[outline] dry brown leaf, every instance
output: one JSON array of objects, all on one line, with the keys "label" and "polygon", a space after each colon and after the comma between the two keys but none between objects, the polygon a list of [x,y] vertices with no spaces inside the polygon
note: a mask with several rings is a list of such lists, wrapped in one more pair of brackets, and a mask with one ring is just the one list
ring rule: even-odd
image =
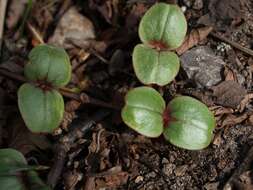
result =
[{"label": "dry brown leaf", "polygon": [[217,116],[223,115],[226,114],[230,114],[234,112],[235,111],[231,108],[227,108],[220,106],[213,106],[208,108],[213,112],[214,112],[214,115]]},{"label": "dry brown leaf", "polygon": [[113,173],[112,175],[107,175],[102,178],[97,178],[96,181],[96,189],[109,188],[115,188],[126,183],[128,179],[128,173],[123,171],[121,171],[117,173]]},{"label": "dry brown leaf", "polygon": [[226,117],[222,122],[222,126],[220,127],[232,126],[233,124],[233,126],[241,123],[248,118],[248,114],[246,113],[243,114],[238,116],[236,115],[230,114],[227,116]]},{"label": "dry brown leaf", "polygon": [[250,115],[246,122],[247,125],[253,125],[253,114],[251,115]]},{"label": "dry brown leaf", "polygon": [[222,134],[221,129],[219,132],[215,134],[212,144],[217,145],[215,146],[219,147],[222,141]]},{"label": "dry brown leaf", "polygon": [[224,73],[225,77],[225,81],[233,81],[238,82],[238,80],[235,72],[232,70],[226,67],[225,68]]},{"label": "dry brown leaf", "polygon": [[226,107],[237,108],[241,101],[243,99],[247,92],[244,87],[233,81],[223,81],[223,82],[216,86],[212,87],[213,93],[213,95],[216,99],[215,103]]},{"label": "dry brown leaf", "polygon": [[86,17],[79,13],[77,9],[75,7],[71,7],[62,17],[57,26],[53,35],[50,39],[49,42],[55,45],[64,47],[65,48],[71,48],[73,47],[72,43],[80,43],[79,46],[89,46],[90,42],[90,41],[94,40],[95,36],[95,33],[93,23]]},{"label": "dry brown leaf", "polygon": [[239,113],[240,111],[241,113],[250,102],[253,98],[253,93],[250,93],[246,95],[245,96],[240,103],[239,107],[238,111],[239,109]]},{"label": "dry brown leaf", "polygon": [[199,28],[197,29],[193,29],[189,35],[188,35],[183,43],[180,47],[176,49],[176,52],[180,55],[181,55],[189,49],[196,45],[201,41],[205,39],[212,30],[213,28],[208,26],[208,27]]}]

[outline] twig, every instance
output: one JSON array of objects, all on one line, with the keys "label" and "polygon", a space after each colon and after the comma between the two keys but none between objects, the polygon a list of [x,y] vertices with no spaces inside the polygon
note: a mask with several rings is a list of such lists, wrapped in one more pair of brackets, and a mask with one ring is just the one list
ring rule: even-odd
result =
[{"label": "twig", "polygon": [[244,47],[238,43],[236,42],[234,42],[230,40],[229,39],[216,34],[213,32],[211,32],[210,35],[216,38],[229,44],[235,48],[236,48],[247,54],[251,56],[253,56],[253,50],[252,50],[248,48]]},{"label": "twig", "polygon": [[37,30],[28,22],[27,21],[27,25],[32,34],[36,39],[37,40],[41,43],[39,44],[44,44],[45,43],[43,39]]},{"label": "twig", "polygon": [[17,81],[23,82],[27,82],[27,79],[26,81],[25,77],[22,76],[15,73],[10,72],[5,69],[0,69],[0,75],[4,76]]},{"label": "twig", "polygon": [[48,177],[47,182],[51,187],[55,187],[62,173],[63,168],[65,163],[67,154],[70,149],[73,145],[76,140],[81,138],[89,131],[95,127],[95,123],[100,121],[104,119],[109,113],[108,111],[102,110],[98,112],[97,112],[89,119],[83,122],[80,122],[77,124],[72,123],[71,126],[73,129],[66,135],[62,137],[56,145],[56,152],[54,160],[54,163],[49,173]]},{"label": "twig", "polygon": [[253,158],[253,145],[249,150],[246,156],[246,157],[243,161],[239,167],[237,167],[237,168],[233,174],[229,179],[226,184],[225,184],[223,189],[226,190],[234,189],[235,184],[236,185],[240,185],[240,180],[239,178],[242,173],[246,171],[247,171],[247,170],[250,166],[252,162]]},{"label": "twig", "polygon": [[[73,92],[70,90],[66,88],[60,88],[59,90],[62,95],[68,98],[76,100],[84,104],[89,104],[103,107],[118,110],[120,110],[120,107],[117,106],[91,97],[85,93],[78,94]],[[1,69],[0,67],[0,75],[7,77],[11,79],[23,82],[29,82],[26,78],[18,74],[13,73],[6,70],[7,69]]]},{"label": "twig", "polygon": [[4,24],[6,9],[8,1],[9,0],[0,0],[0,54],[1,56],[1,51],[3,36],[4,28]]}]

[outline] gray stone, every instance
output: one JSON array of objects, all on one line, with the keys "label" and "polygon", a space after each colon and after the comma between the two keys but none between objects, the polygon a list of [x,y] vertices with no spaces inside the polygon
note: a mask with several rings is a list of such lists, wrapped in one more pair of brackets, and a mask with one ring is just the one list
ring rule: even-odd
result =
[{"label": "gray stone", "polygon": [[206,87],[210,87],[217,84],[218,83],[222,80],[221,75],[221,71],[225,63],[220,57],[216,56],[212,50],[212,49],[207,46],[198,46],[200,47],[193,48],[190,50],[186,52],[180,57],[181,61],[181,65],[182,67],[185,71],[189,79],[193,80],[196,84],[197,86],[201,88]]}]

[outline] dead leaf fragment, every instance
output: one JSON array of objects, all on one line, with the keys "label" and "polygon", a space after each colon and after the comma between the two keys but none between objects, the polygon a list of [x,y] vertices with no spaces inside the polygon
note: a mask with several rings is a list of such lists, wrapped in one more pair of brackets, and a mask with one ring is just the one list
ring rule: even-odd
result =
[{"label": "dead leaf fragment", "polygon": [[66,48],[70,48],[73,46],[71,42],[74,41],[74,42],[78,42],[85,46],[89,46],[90,40],[94,40],[95,36],[94,27],[92,22],[86,17],[80,14],[75,7],[71,7],[62,17],[58,24],[54,33],[52,37],[50,38],[49,43]]},{"label": "dead leaf fragment", "polygon": [[109,188],[115,188],[121,185],[126,183],[128,179],[128,173],[123,171],[122,171],[120,172],[119,172],[115,174],[105,176],[102,178],[97,178],[96,181],[96,189]]},{"label": "dead leaf fragment", "polygon": [[209,27],[204,27],[196,29],[193,29],[189,35],[188,35],[183,43],[180,47],[176,49],[176,52],[180,55],[181,55],[189,49],[196,45],[201,41],[205,39],[212,30],[214,28],[207,26]]},{"label": "dead leaf fragment", "polygon": [[216,98],[216,100],[215,102],[220,105],[227,107],[230,107],[235,109],[239,105],[241,101],[247,93],[247,91],[241,86],[237,83],[233,81],[223,81],[223,82],[216,86],[212,88],[213,90],[213,94]]},{"label": "dead leaf fragment", "polygon": [[239,112],[242,112],[248,104],[252,101],[253,97],[253,93],[248,93],[250,94],[245,95],[241,102],[240,103],[239,108]]},{"label": "dead leaf fragment", "polygon": [[243,114],[238,116],[236,115],[231,114],[227,115],[225,119],[222,122],[222,126],[220,127],[233,126],[241,123],[248,118],[248,114],[246,113]]}]

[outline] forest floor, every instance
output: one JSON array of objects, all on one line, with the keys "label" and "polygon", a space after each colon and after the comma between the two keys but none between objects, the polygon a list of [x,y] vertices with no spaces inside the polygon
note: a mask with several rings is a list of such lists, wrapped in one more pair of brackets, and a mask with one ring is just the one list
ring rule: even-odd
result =
[{"label": "forest floor", "polygon": [[[178,93],[194,97],[206,104],[215,115],[216,125],[213,141],[206,149],[199,151],[184,150],[171,145],[162,138],[151,139],[140,135],[129,128],[121,121],[120,112],[125,94],[133,87],[142,86],[134,74],[131,57],[134,46],[140,42],[138,35],[138,24],[144,13],[157,1],[153,0],[89,0],[85,1],[75,0],[34,1],[30,7],[25,0],[10,0],[8,4],[4,21],[4,31],[1,51],[0,78],[0,146],[14,148],[23,153],[30,164],[37,164],[49,166],[49,170],[39,172],[42,179],[57,190],[66,189],[70,190],[81,189],[85,190],[100,189],[164,190],[203,189],[209,190],[224,189],[253,189],[253,103],[253,77],[253,4],[252,0],[168,0],[163,2],[178,4],[183,10],[188,22],[188,31],[187,42],[176,52],[180,55],[181,63],[180,73],[173,82],[166,86],[157,88],[167,102]],[[22,83],[23,67],[28,61],[27,55],[32,48],[41,43],[46,43],[65,48],[70,56],[72,67],[72,79],[67,88],[79,89],[79,93],[65,96],[65,114],[61,127],[52,134],[33,134],[25,126],[18,110],[17,101],[17,90]],[[84,131],[81,135],[76,129]]]}]

